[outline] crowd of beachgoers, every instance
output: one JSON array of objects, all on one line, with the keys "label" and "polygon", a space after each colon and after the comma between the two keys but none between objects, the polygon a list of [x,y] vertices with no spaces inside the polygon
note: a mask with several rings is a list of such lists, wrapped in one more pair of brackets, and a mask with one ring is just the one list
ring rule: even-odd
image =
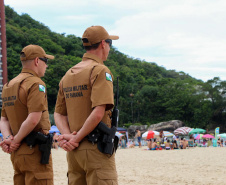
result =
[{"label": "crowd of beachgoers", "polygon": [[[220,136],[215,138],[214,134],[190,134],[188,133],[192,131],[187,132],[187,134],[183,135],[177,135],[171,134],[168,132],[164,132],[169,135],[165,136],[164,136],[163,132],[149,131],[146,132],[142,134],[141,133],[137,128],[135,137],[131,139],[122,134],[120,137],[119,146],[119,148],[132,148],[138,145],[141,149],[141,146],[147,146],[147,150],[165,150],[182,149],[186,149],[192,147],[226,147],[226,138],[224,137],[221,138],[221,135],[217,135]],[[202,131],[205,132],[205,130]]]}]

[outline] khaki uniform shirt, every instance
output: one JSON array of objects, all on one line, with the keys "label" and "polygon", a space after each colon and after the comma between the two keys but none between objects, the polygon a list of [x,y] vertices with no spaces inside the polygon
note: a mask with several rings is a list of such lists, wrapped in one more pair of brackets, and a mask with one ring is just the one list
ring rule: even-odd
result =
[{"label": "khaki uniform shirt", "polygon": [[106,111],[102,121],[110,127],[111,127],[111,113],[110,109],[112,109],[114,104],[113,89],[113,76],[108,68],[104,65],[102,60],[95,55],[87,53],[85,53],[81,62],[76,65],[70,69],[68,71],[62,79],[59,85],[59,90],[56,105],[54,111],[62,115],[68,116],[69,125],[71,132],[75,131],[79,131],[82,127],[84,123],[91,113],[93,109],[97,106],[102,105],[106,105]]},{"label": "khaki uniform shirt", "polygon": [[47,100],[47,96],[46,87],[45,83],[41,80],[35,72],[29,69],[22,69],[22,72],[8,83],[4,85],[2,94],[2,98],[3,102],[2,111],[1,115],[9,120],[10,126],[14,135],[16,135],[19,130],[20,126],[30,113],[35,112],[42,112],[42,116],[39,123],[35,128],[34,131],[41,131],[47,133],[50,129],[51,125],[49,121],[48,105]]}]

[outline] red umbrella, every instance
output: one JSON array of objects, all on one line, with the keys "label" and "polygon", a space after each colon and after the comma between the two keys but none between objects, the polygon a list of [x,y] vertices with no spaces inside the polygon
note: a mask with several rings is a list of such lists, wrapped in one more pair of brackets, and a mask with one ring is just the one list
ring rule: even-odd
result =
[{"label": "red umbrella", "polygon": [[148,131],[147,138],[145,139],[149,139],[154,138],[155,133],[152,131]]},{"label": "red umbrella", "polygon": [[201,137],[205,138],[215,138],[215,137],[209,134],[206,134]]},{"label": "red umbrella", "polygon": [[[148,130],[150,131],[146,131],[146,132],[142,134],[142,138],[148,139],[153,138],[154,138],[154,137],[159,135],[159,132],[155,131]],[[154,136],[153,134],[154,132]],[[148,135],[149,135],[149,136],[148,137]],[[152,135],[153,135],[153,136],[152,137]]]}]

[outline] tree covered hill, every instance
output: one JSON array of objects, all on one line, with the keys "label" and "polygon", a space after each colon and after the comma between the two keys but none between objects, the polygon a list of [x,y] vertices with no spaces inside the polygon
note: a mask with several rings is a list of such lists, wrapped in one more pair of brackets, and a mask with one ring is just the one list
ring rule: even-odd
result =
[{"label": "tree covered hill", "polygon": [[[115,78],[119,76],[119,88],[120,96],[119,100],[120,118],[120,125],[128,125],[132,123],[149,124],[176,119],[183,121],[187,125],[193,127],[211,128],[219,124],[225,126],[225,100],[221,93],[224,93],[222,85],[226,83],[218,78],[204,82],[196,79],[183,72],[177,72],[173,70],[167,70],[163,67],[158,66],[156,63],[152,63],[135,59],[124,54],[112,46],[108,59],[105,63],[112,72]],[[49,63],[46,75],[43,79],[47,85],[49,108],[53,113],[58,90],[58,84],[61,78],[69,68],[81,61],[83,54],[85,51],[82,46],[81,38],[71,35],[60,34],[53,32],[45,25],[33,19],[27,14],[18,15],[11,7],[5,5],[6,21],[7,50],[8,76],[9,80],[16,76],[21,70],[21,64],[19,54],[23,47],[30,44],[36,44],[41,46],[45,49],[47,53],[54,55],[55,59]]]}]

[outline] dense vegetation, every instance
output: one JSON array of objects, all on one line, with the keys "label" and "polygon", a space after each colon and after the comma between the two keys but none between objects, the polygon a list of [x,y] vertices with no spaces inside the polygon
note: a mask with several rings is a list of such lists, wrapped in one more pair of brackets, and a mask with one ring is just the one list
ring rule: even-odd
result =
[{"label": "dense vegetation", "polygon": [[[222,81],[216,77],[204,83],[203,81],[195,79],[183,72],[177,72],[173,70],[168,70],[159,66],[155,63],[151,63],[132,58],[120,52],[114,46],[110,52],[109,58],[105,63],[110,69],[115,77],[119,76],[119,85],[120,97],[119,101],[120,117],[120,126],[137,123],[150,125],[158,122],[178,119],[184,122],[187,126],[204,128],[208,129],[212,129],[218,126],[225,130],[226,121],[225,112],[226,100],[224,95],[226,91],[226,81]],[[70,67],[81,61],[82,56],[84,52],[80,38],[73,35],[66,35],[53,32],[46,26],[34,20],[27,14],[18,15],[14,10],[7,6],[5,7],[6,17],[7,51],[8,71],[8,76],[9,80],[16,76],[21,70],[21,64],[19,58],[19,54],[22,48],[29,44],[36,44],[41,46],[49,53],[55,55],[56,58],[50,63],[44,79],[47,85],[49,107],[51,114],[54,110],[55,103],[58,90],[58,84],[61,78]]]}]

